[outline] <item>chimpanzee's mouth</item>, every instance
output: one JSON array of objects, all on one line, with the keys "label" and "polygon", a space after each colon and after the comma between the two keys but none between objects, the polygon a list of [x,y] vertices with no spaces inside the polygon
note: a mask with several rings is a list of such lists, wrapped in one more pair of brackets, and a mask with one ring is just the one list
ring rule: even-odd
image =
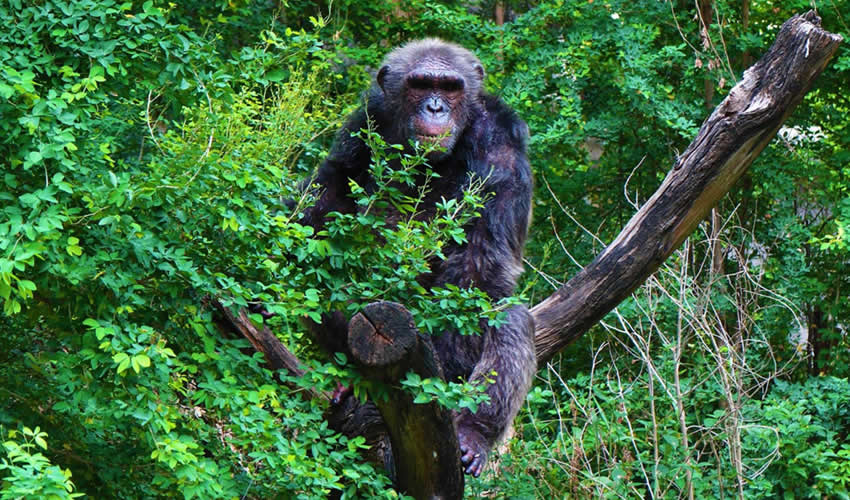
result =
[{"label": "chimpanzee's mouth", "polygon": [[446,134],[434,135],[421,134],[417,134],[416,138],[420,142],[437,142],[446,137]]}]

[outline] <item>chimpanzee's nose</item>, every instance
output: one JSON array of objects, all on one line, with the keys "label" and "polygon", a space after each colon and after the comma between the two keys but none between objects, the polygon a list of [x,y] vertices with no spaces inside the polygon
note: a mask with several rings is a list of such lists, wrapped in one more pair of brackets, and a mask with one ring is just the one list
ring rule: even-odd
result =
[{"label": "chimpanzee's nose", "polygon": [[436,98],[431,98],[426,104],[426,108],[430,113],[436,114],[443,113],[445,110],[442,101]]}]

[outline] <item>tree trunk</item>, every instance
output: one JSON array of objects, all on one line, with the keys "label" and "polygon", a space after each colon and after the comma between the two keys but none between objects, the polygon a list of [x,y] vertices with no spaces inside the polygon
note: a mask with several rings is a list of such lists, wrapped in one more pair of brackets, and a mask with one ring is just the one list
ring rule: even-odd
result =
[{"label": "tree trunk", "polygon": [[416,498],[462,498],[464,486],[459,449],[451,413],[435,402],[415,405],[409,392],[399,389],[399,382],[411,371],[423,378],[442,378],[442,370],[432,348],[430,337],[421,334],[414,325],[412,314],[401,305],[388,302],[379,302],[368,305],[350,320],[348,341],[353,356],[362,366],[363,374],[369,378],[388,384],[389,397],[378,399],[375,403],[379,409],[390,438],[394,455],[405,458],[394,462],[395,483],[400,490]]},{"label": "tree trunk", "polygon": [[[812,11],[785,21],[773,46],[744,76],[702,126],[694,141],[675,163],[660,187],[605,250],[566,284],[532,309],[536,328],[537,361],[541,367],[565,347],[576,340],[643,283],[696,228],[766,146],[802,98],[838,48],[842,38],[821,29],[819,17]],[[391,388],[391,399],[377,403],[385,425],[369,411],[369,404],[340,409],[331,418],[337,430],[373,435],[372,443],[389,433],[392,449],[384,445],[379,458],[388,469],[400,489],[418,498],[461,498],[463,487],[457,442],[450,416],[436,404],[414,405],[409,395]],[[414,328],[405,309],[397,304],[379,303],[369,305],[349,323],[349,345],[369,378],[395,383],[410,369],[424,377],[438,375],[441,371],[430,348],[430,341]],[[229,322],[265,354],[271,367],[299,373],[298,362],[267,328],[253,328],[244,312],[237,316],[222,308]]]}]

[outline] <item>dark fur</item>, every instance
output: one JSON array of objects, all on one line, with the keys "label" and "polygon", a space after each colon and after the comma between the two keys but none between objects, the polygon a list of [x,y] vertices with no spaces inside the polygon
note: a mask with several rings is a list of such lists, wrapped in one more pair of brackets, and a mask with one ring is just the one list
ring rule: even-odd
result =
[{"label": "dark fur", "polygon": [[[408,145],[412,134],[421,133],[421,123],[447,124],[449,151],[429,156],[431,167],[441,175],[425,202],[426,214],[441,197],[460,197],[471,175],[488,178],[484,192],[493,193],[478,217],[466,229],[467,242],[461,245],[449,244],[444,252],[447,259],[431,262],[432,273],[419,279],[426,288],[450,283],[462,287],[476,286],[496,301],[513,293],[522,268],[522,256],[531,212],[532,178],[526,155],[527,126],[501,100],[482,92],[483,69],[477,58],[464,48],[434,39],[413,42],[391,52],[384,61],[377,80],[368,93],[366,108],[355,112],[340,131],[335,144],[313,181],[323,188],[314,207],[306,212],[305,221],[317,228],[323,225],[326,214],[332,211],[351,213],[358,209],[348,190],[349,178],[366,187],[370,186],[370,151],[362,141],[350,134],[367,127],[367,114],[387,143]],[[465,411],[455,416],[465,470],[478,476],[486,460],[486,454],[510,424],[524,400],[536,368],[532,318],[525,307],[513,307],[508,314],[508,322],[497,328],[485,327],[482,336],[463,336],[449,331],[432,339],[447,379],[479,379],[496,371],[495,383],[486,390],[492,401],[473,414]],[[425,111],[423,93],[409,90],[406,78],[413,73],[435,78],[462,79],[462,97],[437,89],[430,91],[432,107]],[[328,314],[321,325],[313,325],[325,347],[333,351],[346,351],[346,318],[340,313]],[[449,108],[446,114],[432,112],[441,102]]]}]

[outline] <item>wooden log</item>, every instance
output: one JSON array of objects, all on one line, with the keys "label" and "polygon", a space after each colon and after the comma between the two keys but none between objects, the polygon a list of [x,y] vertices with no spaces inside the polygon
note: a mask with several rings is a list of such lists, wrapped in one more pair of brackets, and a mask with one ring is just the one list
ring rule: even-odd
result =
[{"label": "wooden log", "polygon": [[414,404],[412,395],[398,388],[397,383],[411,370],[423,378],[442,377],[442,371],[434,354],[429,337],[422,335],[415,326],[410,312],[399,304],[388,302],[376,302],[368,305],[350,320],[349,327],[349,347],[355,360],[362,364],[365,376],[389,384],[390,397],[375,401],[389,433],[394,459],[395,482],[400,490],[418,499],[462,499],[464,479],[460,465],[460,454],[451,412],[436,403]]}]

